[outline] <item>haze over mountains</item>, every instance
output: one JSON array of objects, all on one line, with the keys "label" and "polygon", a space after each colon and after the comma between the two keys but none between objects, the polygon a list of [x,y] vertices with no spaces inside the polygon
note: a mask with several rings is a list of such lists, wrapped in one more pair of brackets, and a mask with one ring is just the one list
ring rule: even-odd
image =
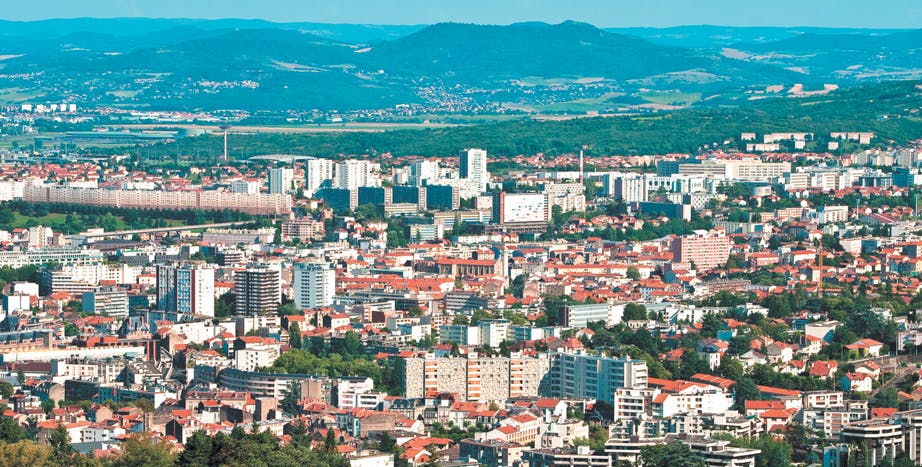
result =
[{"label": "haze over mountains", "polygon": [[[540,110],[564,102],[590,103],[605,108],[640,102],[652,92],[672,93],[679,104],[720,101],[741,96],[743,91],[794,83],[847,85],[863,81],[922,77],[922,31],[830,30],[811,28],[735,28],[700,26],[660,29],[639,28],[604,30],[585,23],[518,23],[506,27],[447,23],[425,26],[338,25],[309,23],[274,23],[258,20],[198,20],[127,18],[50,20],[34,22],[0,22],[0,71],[8,85],[0,96],[6,104],[39,99],[76,102],[83,105],[115,105],[156,108],[242,109],[252,111],[381,109],[403,104],[484,110],[525,109]],[[673,104],[668,98],[650,101]]]}]

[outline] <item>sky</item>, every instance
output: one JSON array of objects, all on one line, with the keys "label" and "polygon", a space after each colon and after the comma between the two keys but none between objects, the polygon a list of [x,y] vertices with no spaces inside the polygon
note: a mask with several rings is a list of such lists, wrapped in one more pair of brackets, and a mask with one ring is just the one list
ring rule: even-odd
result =
[{"label": "sky", "polygon": [[922,28],[922,0],[647,0],[191,0],[30,0],[4,3],[0,18],[10,20],[35,20],[55,18],[93,17],[256,18],[279,22],[308,22],[376,24],[428,24],[447,21],[489,24],[506,24],[523,21],[542,21],[553,23],[569,20],[585,21],[600,27],[660,27],[703,24],[737,26],[803,26],[871,28]]}]

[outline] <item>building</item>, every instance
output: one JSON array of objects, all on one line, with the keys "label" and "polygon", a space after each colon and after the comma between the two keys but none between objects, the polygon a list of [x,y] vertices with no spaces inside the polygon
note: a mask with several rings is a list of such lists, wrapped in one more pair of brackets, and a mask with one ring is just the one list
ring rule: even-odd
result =
[{"label": "building", "polygon": [[872,467],[880,465],[887,459],[894,459],[903,448],[903,434],[901,425],[887,420],[871,420],[851,423],[843,426],[840,435],[841,441],[850,445],[856,445],[866,447],[867,453],[850,452],[849,456],[855,455],[860,459],[865,456],[869,461],[868,465]]},{"label": "building", "polygon": [[624,311],[624,304],[599,303],[597,304],[575,305],[570,305],[565,308],[563,315],[562,325],[568,327],[577,329],[586,327],[588,323],[602,321],[606,323],[606,326],[612,326],[621,322]]},{"label": "building", "polygon": [[189,210],[220,211],[227,209],[258,215],[281,215],[291,213],[292,197],[287,194],[258,194],[236,193],[228,191],[174,191],[152,190],[126,190],[102,188],[75,188],[56,185],[40,186],[26,186],[23,193],[24,202],[46,204],[50,203],[73,204],[95,206],[108,206],[133,209]]},{"label": "building", "polygon": [[544,395],[562,398],[588,398],[606,401],[614,401],[615,391],[620,388],[634,388],[641,389],[647,387],[648,373],[646,361],[626,357],[614,358],[582,353],[571,353],[551,352],[550,358],[551,364],[548,374],[549,385]]},{"label": "building", "polygon": [[157,269],[157,289],[158,307],[164,311],[170,311],[184,314],[214,317],[215,288],[214,283],[214,268],[195,265],[185,265],[181,266],[169,265],[159,265]]},{"label": "building", "polygon": [[444,210],[449,211],[460,209],[460,192],[458,186],[444,185],[428,185],[424,187],[425,195],[425,208],[431,210]]},{"label": "building", "polygon": [[336,393],[337,407],[341,409],[349,409],[357,407],[368,408],[372,408],[378,403],[379,395],[374,393],[374,381],[368,377],[342,377],[337,379]]},{"label": "building", "polygon": [[480,193],[486,192],[490,176],[488,169],[488,164],[487,151],[480,149],[467,149],[462,151],[461,150],[459,163],[460,167],[460,178],[475,181]]},{"label": "building", "polygon": [[585,212],[586,208],[585,187],[582,183],[546,183],[541,188],[542,192],[546,195],[546,206],[547,210],[546,219],[550,219],[553,213],[553,209],[555,206],[560,208],[562,212]]},{"label": "building", "polygon": [[333,161],[326,159],[309,158],[304,163],[304,171],[305,179],[304,194],[308,197],[313,197],[317,191],[323,188],[332,186],[333,172]]},{"label": "building", "polygon": [[311,309],[332,306],[336,285],[335,280],[336,274],[329,264],[311,263],[295,263],[293,283],[295,305],[300,309]]},{"label": "building", "polygon": [[410,357],[402,359],[401,365],[406,398],[422,398],[431,391],[456,393],[463,400],[500,402],[513,397],[537,397],[542,380],[547,373],[548,359],[529,357],[510,357],[488,358],[472,353],[467,358],[451,357],[435,357],[434,353],[421,357]]},{"label": "building", "polygon": [[292,168],[283,167],[279,168],[273,168],[269,170],[268,182],[269,194],[275,194],[292,193],[294,190],[294,171]]},{"label": "building", "polygon": [[120,288],[112,286],[98,287],[94,291],[84,293],[82,297],[82,306],[83,312],[99,315],[104,315],[119,319],[127,317],[129,312],[128,297],[127,292]]},{"label": "building", "polygon": [[381,181],[378,175],[379,170],[379,166],[366,160],[351,159],[340,162],[337,162],[334,167],[335,177],[333,187],[338,188],[347,189],[351,191],[355,191],[360,187],[376,187],[381,186]]},{"label": "building", "polygon": [[722,235],[717,235],[704,231],[696,231],[694,235],[683,236],[675,238],[672,243],[673,261],[683,263],[694,263],[697,270],[706,271],[717,267],[726,263],[730,254],[731,242],[730,238]]},{"label": "building", "polygon": [[259,194],[260,190],[260,185],[257,181],[241,180],[234,180],[229,183],[230,192],[235,193],[249,194],[252,195]]},{"label": "building", "polygon": [[290,241],[296,239],[303,243],[309,243],[315,240],[322,240],[325,236],[325,226],[322,221],[318,221],[308,217],[288,220],[282,223],[281,228],[281,236],[283,241]]},{"label": "building", "polygon": [[281,299],[280,274],[278,270],[261,265],[247,267],[244,271],[239,271],[235,274],[234,289],[237,316],[249,316],[261,314],[276,315]]},{"label": "building", "polygon": [[588,446],[579,446],[574,450],[562,448],[552,449],[538,449],[525,451],[523,454],[523,460],[527,462],[529,467],[608,467],[612,465],[610,456],[606,454],[593,454]]}]

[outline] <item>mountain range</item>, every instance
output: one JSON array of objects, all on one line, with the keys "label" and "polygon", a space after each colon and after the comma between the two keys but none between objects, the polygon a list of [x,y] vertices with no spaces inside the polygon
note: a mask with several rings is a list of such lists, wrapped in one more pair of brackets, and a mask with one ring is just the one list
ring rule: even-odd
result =
[{"label": "mountain range", "polygon": [[239,109],[251,111],[354,110],[391,108],[400,104],[414,104],[436,109],[534,109],[569,102],[589,103],[604,108],[640,101],[654,92],[697,96],[687,102],[725,102],[717,96],[736,96],[772,85],[836,83],[844,86],[869,80],[922,77],[922,31],[830,30],[811,28],[733,28],[706,26],[659,29],[636,28],[604,30],[585,23],[520,23],[504,26],[445,23],[426,26],[339,25],[310,23],[275,23],[259,20],[130,19],[82,19],[29,22],[0,21],[0,72],[7,84],[0,92],[0,103],[66,100],[84,105],[107,105],[160,109]]}]

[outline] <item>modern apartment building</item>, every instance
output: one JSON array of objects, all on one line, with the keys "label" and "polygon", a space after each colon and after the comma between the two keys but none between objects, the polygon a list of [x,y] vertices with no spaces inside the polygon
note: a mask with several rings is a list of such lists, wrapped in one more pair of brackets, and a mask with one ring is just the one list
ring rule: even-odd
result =
[{"label": "modern apartment building", "polygon": [[127,292],[121,288],[108,286],[110,287],[98,287],[94,291],[84,293],[82,297],[82,308],[84,312],[99,315],[106,315],[118,319],[127,317],[129,312],[128,297]]},{"label": "modern apartment building", "polygon": [[480,193],[485,192],[490,178],[488,168],[487,151],[480,149],[466,149],[460,152],[460,179],[475,180]]},{"label": "modern apartment building", "polygon": [[332,305],[335,292],[335,272],[329,264],[311,263],[295,263],[293,283],[295,305],[300,309],[313,309]]},{"label": "modern apartment building", "polygon": [[431,392],[446,392],[457,393],[463,400],[482,401],[503,401],[509,398],[520,397],[536,397],[539,393],[539,386],[547,372],[548,362],[547,358],[523,357],[512,357],[488,358],[472,354],[466,358],[450,357],[436,357],[432,354],[428,354],[424,357],[410,357],[402,360],[405,393],[407,398],[421,398]]},{"label": "modern apartment building", "polygon": [[194,265],[159,265],[157,269],[157,285],[158,307],[164,311],[171,311],[186,314],[213,317],[215,293],[213,268]]},{"label": "modern apartment building", "polygon": [[730,255],[731,241],[729,237],[710,233],[703,231],[698,231],[694,234],[675,238],[672,243],[673,261],[684,263],[694,262],[699,270],[706,271],[725,264]]},{"label": "modern apartment building", "polygon": [[236,315],[241,316],[250,316],[262,314],[271,315],[277,314],[281,298],[280,279],[279,271],[263,265],[248,266],[245,270],[236,272],[234,283],[234,291],[236,306]]},{"label": "modern apartment building", "polygon": [[646,361],[633,359],[629,357],[614,358],[582,353],[573,353],[551,352],[550,357],[550,366],[546,391],[543,395],[553,397],[578,399],[582,398],[602,400],[610,403],[614,401],[615,391],[620,388],[636,388],[641,389],[647,387],[648,372]]},{"label": "modern apartment building", "polygon": [[333,160],[312,158],[305,161],[303,166],[305,178],[304,195],[312,198],[318,190],[325,186],[331,186],[333,177]]},{"label": "modern apartment building", "polygon": [[268,179],[269,194],[279,194],[290,193],[294,191],[294,171],[292,168],[282,167],[280,168],[273,168],[269,170]]}]

